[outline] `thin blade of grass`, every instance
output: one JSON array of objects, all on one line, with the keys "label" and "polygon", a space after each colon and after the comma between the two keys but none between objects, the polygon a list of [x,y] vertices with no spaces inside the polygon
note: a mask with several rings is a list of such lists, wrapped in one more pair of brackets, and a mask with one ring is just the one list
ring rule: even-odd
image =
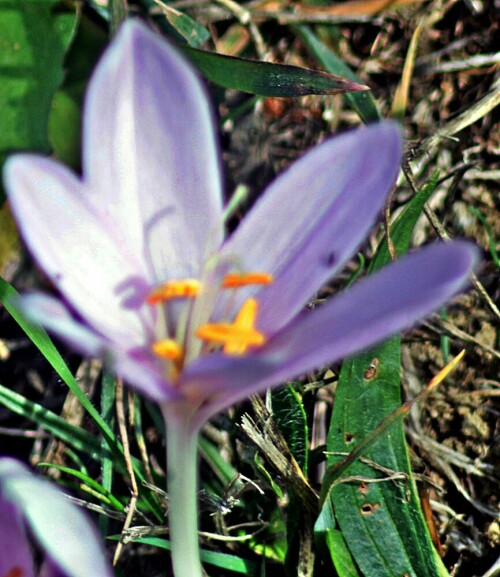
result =
[{"label": "thin blade of grass", "polygon": [[[323,43],[318,38],[312,31],[310,27],[303,25],[293,27],[306,43],[311,51],[314,55],[330,73],[342,76],[356,82],[361,82],[348,66],[329,48]],[[348,104],[356,111],[363,122],[367,123],[376,121],[380,119],[380,115],[370,91],[345,93],[343,97]]]},{"label": "thin blade of grass", "polygon": [[67,474],[68,475],[77,479],[92,489],[96,493],[101,496],[98,498],[107,505],[111,506],[116,510],[124,513],[125,507],[111,492],[106,490],[102,485],[83,472],[64,466],[52,463],[41,462],[36,466],[56,469]]},{"label": "thin blade of grass", "polygon": [[121,450],[114,434],[92,403],[85,395],[62,357],[45,330],[39,325],[29,320],[16,304],[16,299],[20,296],[11,284],[0,278],[0,301],[33,343],[39,350],[56,372],[76,397],[92,418],[106,440],[109,446],[114,452],[121,453]]},{"label": "thin blade of grass", "polygon": [[98,439],[95,436],[80,428],[70,424],[64,419],[39,404],[30,401],[20,394],[0,385],[0,403],[10,410],[36,423],[48,432],[75,449],[89,456],[94,459],[100,460],[103,454],[103,450]]}]

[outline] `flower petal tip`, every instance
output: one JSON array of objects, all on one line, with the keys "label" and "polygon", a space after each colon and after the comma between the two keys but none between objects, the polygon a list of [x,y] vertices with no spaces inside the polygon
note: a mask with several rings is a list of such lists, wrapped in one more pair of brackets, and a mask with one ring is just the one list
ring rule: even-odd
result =
[{"label": "flower petal tip", "polygon": [[479,248],[475,245],[469,242],[462,240],[457,240],[445,245],[448,256],[448,267],[453,267],[453,271],[457,277],[466,277],[471,274],[481,261],[481,256]]}]

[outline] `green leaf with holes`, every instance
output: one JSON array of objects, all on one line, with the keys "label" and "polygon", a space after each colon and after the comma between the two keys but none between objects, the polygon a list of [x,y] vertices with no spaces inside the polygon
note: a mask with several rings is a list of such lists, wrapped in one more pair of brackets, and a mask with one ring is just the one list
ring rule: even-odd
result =
[{"label": "green leaf with holes", "polygon": [[[419,504],[418,494],[412,474],[402,423],[400,418],[383,434],[368,443],[363,455],[335,478],[335,466],[379,425],[383,418],[395,411],[401,405],[400,384],[400,337],[395,337],[343,363],[336,394],[334,410],[327,440],[329,471],[325,478],[328,482],[330,503],[333,503],[336,519],[350,552],[365,577],[419,577],[423,575],[433,577],[447,575],[431,541]],[[421,192],[412,199],[391,227],[391,238],[399,256],[408,250],[413,228],[436,183],[435,177]],[[384,238],[370,268],[371,273],[387,264],[391,258]]]}]

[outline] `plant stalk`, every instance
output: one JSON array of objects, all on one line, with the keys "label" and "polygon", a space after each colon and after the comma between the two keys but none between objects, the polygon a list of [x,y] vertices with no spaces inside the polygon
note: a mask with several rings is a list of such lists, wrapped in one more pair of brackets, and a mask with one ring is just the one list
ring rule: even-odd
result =
[{"label": "plant stalk", "polygon": [[203,577],[204,573],[201,565],[199,548],[198,529],[198,505],[197,500],[198,478],[198,463],[197,450],[198,428],[191,426],[192,408],[181,403],[172,402],[162,408],[166,425],[167,449],[167,486],[169,506],[168,513],[172,563],[175,577]]}]

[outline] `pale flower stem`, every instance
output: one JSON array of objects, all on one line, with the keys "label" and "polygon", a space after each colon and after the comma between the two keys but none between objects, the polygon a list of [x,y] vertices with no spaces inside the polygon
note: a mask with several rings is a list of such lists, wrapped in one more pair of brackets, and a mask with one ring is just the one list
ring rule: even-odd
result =
[{"label": "pale flower stem", "polygon": [[168,513],[172,563],[175,577],[203,577],[204,573],[201,565],[200,558],[198,534],[198,506],[197,499],[198,477],[198,467],[197,448],[198,428],[193,429],[190,425],[190,413],[176,403],[169,403],[163,410],[166,425],[167,449],[167,488],[169,504]]}]

